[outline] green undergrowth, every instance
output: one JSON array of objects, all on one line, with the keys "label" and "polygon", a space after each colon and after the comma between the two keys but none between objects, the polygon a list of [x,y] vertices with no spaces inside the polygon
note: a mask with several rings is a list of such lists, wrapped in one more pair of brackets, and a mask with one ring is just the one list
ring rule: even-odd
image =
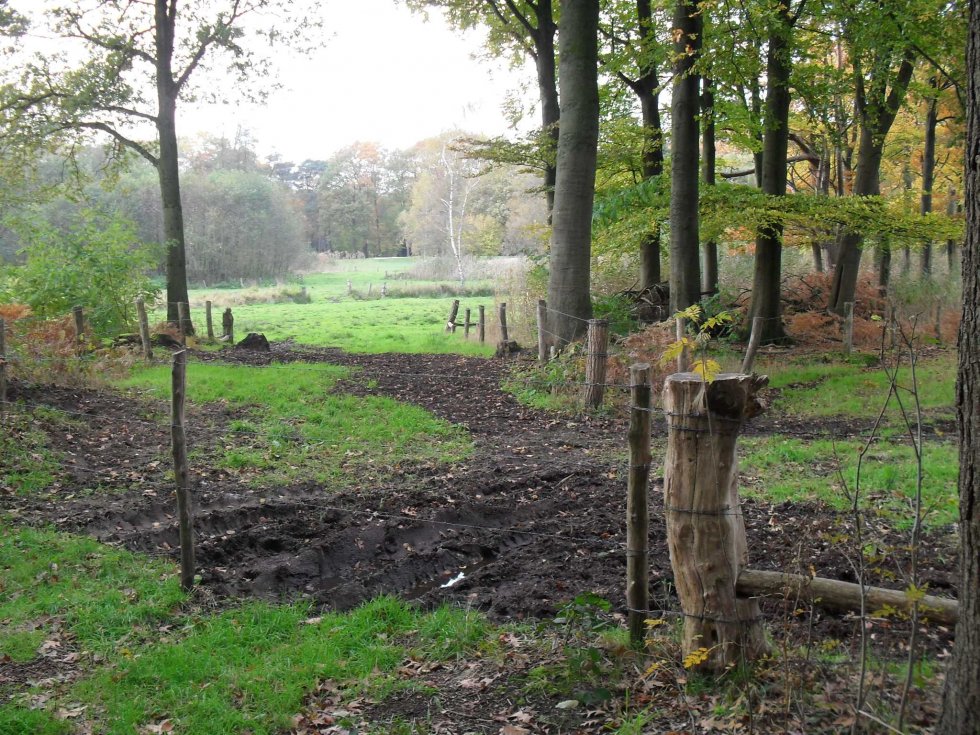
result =
[{"label": "green undergrowth", "polygon": [[[839,510],[848,510],[852,504],[840,483],[838,467],[850,491],[854,488],[859,453],[864,444],[859,441],[802,440],[775,435],[770,437],[742,437],[739,442],[740,467],[743,495],[767,502],[821,502]],[[885,438],[875,442],[865,457],[862,468],[860,495],[861,507],[877,510],[896,528],[909,529],[913,522],[910,501],[915,495],[916,465],[912,447]],[[958,463],[956,446],[947,442],[925,444],[923,448],[923,502],[926,525],[937,527],[954,522],[958,516],[957,491]]]},{"label": "green undergrowth", "polygon": [[[224,404],[237,417],[214,431],[222,435],[213,450],[217,466],[244,474],[256,482],[273,483],[309,480],[339,485],[370,477],[372,472],[389,472],[403,462],[452,462],[466,457],[473,447],[466,431],[436,418],[423,409],[385,397],[351,395],[332,392],[337,380],[351,375],[346,368],[324,364],[291,363],[260,367],[240,366],[217,363],[193,363],[188,366],[187,395],[190,404]],[[153,397],[164,399],[170,394],[170,367],[137,367],[120,386],[146,389]]]},{"label": "green undergrowth", "polygon": [[[868,359],[856,358],[846,361],[842,357],[842,362],[794,364],[786,366],[756,366],[759,372],[769,372],[771,387],[782,389],[772,409],[793,415],[820,417],[863,417],[873,422],[887,395],[890,379],[878,364],[869,365]],[[955,355],[947,354],[939,357],[920,361],[916,368],[916,384],[921,408],[932,413],[952,415],[956,372]],[[907,410],[914,410],[914,404],[910,391],[913,387],[911,370],[906,366],[899,370],[897,383],[900,388],[900,396]],[[893,397],[887,416],[892,422],[900,418],[898,406]]]},{"label": "green undergrowth", "polygon": [[349,613],[315,616],[306,604],[278,605],[253,601],[218,613],[196,608],[178,587],[174,565],[98,544],[93,540],[30,528],[6,529],[0,539],[3,593],[0,597],[0,656],[15,648],[23,630],[43,630],[49,648],[59,656],[75,651],[74,663],[86,674],[76,683],[21,692],[0,707],[1,734],[96,732],[112,734],[173,731],[205,735],[248,732],[256,734],[280,732],[302,708],[305,697],[322,681],[330,680],[345,688],[384,691],[386,674],[408,657],[441,660],[469,654],[493,644],[488,624],[475,613],[445,608],[428,614],[391,598],[379,598]]}]

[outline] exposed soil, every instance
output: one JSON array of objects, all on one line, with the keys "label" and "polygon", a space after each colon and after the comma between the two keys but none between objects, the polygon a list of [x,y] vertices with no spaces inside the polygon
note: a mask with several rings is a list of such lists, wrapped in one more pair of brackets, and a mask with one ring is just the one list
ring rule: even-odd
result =
[{"label": "exposed soil", "polygon": [[[358,394],[384,394],[422,407],[471,431],[477,448],[469,461],[450,467],[427,464],[400,467],[380,482],[355,477],[344,489],[307,484],[256,489],[224,471],[193,466],[198,560],[203,586],[219,597],[307,598],[324,608],[345,609],[379,594],[396,594],[430,606],[447,601],[483,610],[497,621],[552,616],[567,602],[586,592],[608,599],[622,612],[625,568],[625,423],[621,418],[563,417],[521,406],[498,386],[509,367],[505,361],[444,355],[351,355],[335,350],[296,350],[278,343],[269,353],[238,350],[221,352],[221,359],[257,365],[278,361],[327,361],[359,368],[335,390]],[[52,446],[68,458],[54,491],[39,497],[24,497],[0,488],[0,509],[29,524],[50,524],[142,552],[177,557],[174,491],[166,478],[169,432],[166,419],[136,399],[105,391],[13,384],[12,399],[78,413],[70,430],[40,414],[33,421],[50,432]],[[746,500],[744,510],[753,566],[853,580],[850,518],[813,504],[770,505]],[[650,498],[651,592],[657,608],[677,610],[666,544],[661,494],[655,487]],[[932,594],[956,595],[956,540],[951,531],[926,533],[920,573]],[[799,619],[799,634],[857,643],[855,617],[815,609],[810,626],[778,599],[764,603],[769,622]],[[874,523],[871,530],[884,559],[871,576],[888,586],[900,585],[907,563],[906,536]],[[234,418],[234,412],[212,405],[192,409],[188,439],[192,449],[216,441],[214,429]],[[906,625],[882,620],[873,629],[882,656],[897,653],[907,635]],[[753,434],[779,433],[791,420],[767,415],[746,430]],[[935,652],[949,645],[949,631],[931,629],[925,644]],[[801,430],[850,432],[861,427],[807,422]],[[8,665],[0,662],[0,675],[12,676]],[[192,359],[218,359],[207,352]]]}]

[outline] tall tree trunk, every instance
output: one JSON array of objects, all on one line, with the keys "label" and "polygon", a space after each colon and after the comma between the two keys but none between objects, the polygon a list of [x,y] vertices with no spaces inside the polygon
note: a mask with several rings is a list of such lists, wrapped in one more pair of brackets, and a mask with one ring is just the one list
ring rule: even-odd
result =
[{"label": "tall tree trunk", "polygon": [[[859,196],[880,195],[880,169],[885,139],[905,98],[908,85],[913,72],[915,55],[911,50],[906,50],[890,89],[886,91],[885,81],[879,76],[884,72],[877,68],[870,81],[871,95],[866,94],[863,73],[857,63],[855,74],[857,82],[856,105],[860,127],[860,137],[857,168],[854,179],[853,194]],[[862,252],[862,237],[855,233],[846,233],[841,240],[828,307],[833,312],[843,316],[845,303],[854,302]]]},{"label": "tall tree trunk", "polygon": [[590,282],[591,224],[595,183],[599,104],[597,76],[599,0],[562,0],[559,40],[561,118],[557,154],[557,167],[549,275],[548,302],[552,310],[549,325],[560,348],[584,333],[587,319],[591,318]]},{"label": "tall tree trunk", "polygon": [[966,236],[962,257],[963,309],[958,342],[957,414],[960,446],[959,501],[961,535],[959,613],[952,658],[946,676],[942,714],[936,731],[948,735],[967,735],[975,732],[980,718],[980,570],[980,361],[976,360],[980,352],[980,0],[971,0],[967,55],[967,129],[965,178]]},{"label": "tall tree trunk", "polygon": [[[176,117],[177,86],[173,78],[172,65],[176,16],[176,7],[167,0],[155,0],[156,81],[158,100],[158,112],[156,120],[160,148],[157,166],[162,202],[164,235],[167,249],[166,289],[167,293],[167,320],[176,326],[179,321],[178,303],[189,302],[187,284],[185,239],[178,164],[179,160],[175,121]],[[179,326],[184,335],[194,335],[193,325],[188,310],[186,320]]]},{"label": "tall tree trunk", "polygon": [[[714,186],[716,177],[716,145],[713,83],[710,79],[704,78],[702,83],[701,116],[703,124],[701,168],[702,178],[705,185]],[[712,295],[718,293],[719,283],[718,244],[713,238],[702,243],[702,280],[701,291],[702,295]]]},{"label": "tall tree trunk", "polygon": [[[663,150],[663,132],[659,104],[659,81],[653,54],[648,47],[654,39],[655,30],[653,26],[650,0],[636,0],[637,16],[643,56],[640,66],[640,75],[634,83],[630,85],[640,102],[644,137],[643,146],[643,175],[646,180],[663,174],[664,157]],[[660,222],[655,222],[646,234],[640,246],[640,290],[652,287],[662,281]]]},{"label": "tall tree trunk", "polygon": [[[762,188],[763,192],[772,196],[786,196],[789,125],[791,59],[790,40],[793,23],[788,5],[780,4],[771,22],[768,41],[767,64],[767,91],[765,113]],[[785,341],[786,336],[781,319],[781,280],[782,228],[781,222],[759,228],[756,234],[753,287],[748,321],[751,325],[755,317],[764,318],[762,340],[769,343]]]},{"label": "tall tree trunk", "polygon": [[[932,212],[933,206],[933,194],[935,167],[936,132],[938,116],[938,100],[936,96],[929,98],[925,124],[925,134],[922,167],[922,191],[920,201],[920,214],[924,215]],[[922,278],[928,278],[932,272],[932,242],[926,239],[923,243],[920,258],[920,274]],[[930,84],[931,88],[934,94],[938,83],[937,79],[933,77]]]},{"label": "tall tree trunk", "polygon": [[672,99],[672,156],[670,212],[670,295],[671,309],[676,312],[698,302],[700,298],[699,231],[699,126],[698,122],[700,89],[699,76],[692,69],[700,53],[702,20],[700,10],[694,0],[677,0],[674,17],[674,30],[675,82]]},{"label": "tall tree trunk", "polygon": [[[532,37],[535,49],[535,64],[541,109],[542,129],[555,147],[557,146],[560,111],[556,76],[555,38],[556,26],[553,19],[552,4],[551,0],[541,0],[533,6],[537,19],[537,28]],[[554,193],[556,177],[556,165],[546,165],[543,184],[545,188],[549,219],[552,214],[554,206]]]}]

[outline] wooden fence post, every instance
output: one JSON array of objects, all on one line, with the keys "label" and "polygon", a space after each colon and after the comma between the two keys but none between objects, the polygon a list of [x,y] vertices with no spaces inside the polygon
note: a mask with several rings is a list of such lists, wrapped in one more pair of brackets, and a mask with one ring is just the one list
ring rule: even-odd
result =
[{"label": "wooden fence post", "polygon": [[934,333],[937,343],[942,343],[942,301],[937,299],[935,310]]},{"label": "wooden fence post", "polygon": [[845,352],[850,355],[853,350],[854,307],[854,302],[846,302],[844,305],[844,336]]},{"label": "wooden fence post", "polygon": [[479,340],[481,344],[485,342],[485,305],[479,305],[478,310],[479,315],[478,332]]},{"label": "wooden fence post", "polygon": [[464,338],[468,339],[469,333],[471,326],[471,308],[465,309],[464,334]]},{"label": "wooden fence post", "polygon": [[651,408],[650,364],[641,363],[630,366],[631,409],[628,439],[629,443],[629,472],[628,476],[626,561],[627,571],[626,595],[630,641],[635,646],[642,646],[646,636],[645,622],[649,605],[649,589],[648,536],[649,530],[648,489],[651,458],[650,442]]},{"label": "wooden fence post", "polygon": [[456,326],[456,319],[458,314],[460,303],[459,299],[454,299],[452,303],[451,310],[447,322],[445,332],[455,332]]},{"label": "wooden fence post", "polygon": [[736,441],[743,422],[761,409],[756,394],[768,381],[768,377],[721,373],[708,385],[695,373],[679,373],[667,377],[663,395],[668,424],[668,441],[664,472],[664,498],[668,544],[673,574],[684,617],[682,648],[684,656],[705,648],[705,668],[718,672],[733,664],[758,658],[768,651],[757,601],[736,598],[736,583],[740,572],[748,563],[748,547],[737,487]]},{"label": "wooden fence post", "polygon": [[206,320],[207,338],[209,342],[213,342],[215,338],[213,326],[212,305],[212,301],[208,300],[205,302],[206,312]]},{"label": "wooden fence post", "polygon": [[584,402],[586,408],[598,408],[603,402],[609,336],[608,327],[608,321],[603,319],[593,319],[588,321],[587,341],[586,372],[585,380],[586,384]]},{"label": "wooden fence post", "polygon": [[498,309],[502,344],[503,343],[507,343],[509,340],[506,316],[506,303],[502,302],[499,306],[499,311]]},{"label": "wooden fence post", "polygon": [[6,352],[5,337],[5,320],[0,317],[0,417],[6,412],[7,392]]},{"label": "wooden fence post", "polygon": [[139,330],[144,358],[148,361],[152,360],[152,346],[149,327],[148,318],[143,298],[139,297],[136,302]]},{"label": "wooden fence post", "polygon": [[182,346],[186,346],[186,339],[187,337],[185,325],[189,322],[189,307],[187,303],[183,302],[177,303],[178,311],[179,340]]},{"label": "wooden fence post", "polygon": [[388,291],[386,282],[383,282],[381,289],[381,296],[382,298],[386,298],[388,294]]},{"label": "wooden fence post", "polygon": [[347,282],[347,294],[348,296],[352,295],[353,291],[352,285],[352,281],[348,279]]},{"label": "wooden fence post", "polygon": [[175,474],[180,550],[180,569],[181,585],[184,590],[190,590],[193,585],[195,572],[193,528],[186,441],[184,426],[184,402],[186,391],[186,350],[182,349],[173,354],[171,423],[172,453]]},{"label": "wooden fence post", "polygon": [[753,317],[750,339],[746,351],[741,370],[742,374],[750,374],[752,369],[753,363],[761,341],[764,319],[763,317]]},{"label": "wooden fence post", "polygon": [[84,328],[85,324],[83,307],[79,305],[73,307],[72,311],[74,319],[75,337],[76,348],[81,349],[84,338]]},{"label": "wooden fence post", "polygon": [[228,342],[233,345],[234,343],[234,318],[232,313],[232,309],[229,307],[224,310],[222,319],[223,331],[223,336],[227,337]]},{"label": "wooden fence post", "polygon": [[538,359],[541,364],[546,364],[548,360],[546,333],[547,318],[547,306],[545,300],[539,300],[537,307],[538,346]]}]

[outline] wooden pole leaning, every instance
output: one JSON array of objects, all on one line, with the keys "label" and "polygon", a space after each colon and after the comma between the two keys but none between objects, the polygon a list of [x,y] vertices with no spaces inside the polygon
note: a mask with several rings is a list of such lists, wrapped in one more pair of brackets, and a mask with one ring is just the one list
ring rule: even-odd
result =
[{"label": "wooden pole leaning", "polygon": [[142,297],[137,299],[136,304],[141,342],[144,358],[148,361],[153,359],[152,348],[148,318],[144,301]]},{"label": "wooden pole leaning", "polygon": [[748,546],[738,493],[736,447],[737,437],[745,420],[761,410],[756,394],[769,381],[765,375],[721,374],[707,384],[695,373],[679,373],[666,377],[663,396],[668,423],[668,441],[664,472],[664,499],[668,545],[675,584],[684,617],[682,647],[684,656],[702,651],[708,671],[721,671],[744,660],[756,660],[768,651],[757,600],[736,598],[736,581],[748,562]]},{"label": "wooden pole leaning", "polygon": [[741,370],[742,374],[751,374],[752,369],[755,357],[761,342],[761,338],[763,330],[764,321],[764,317],[753,317],[750,339],[746,351]]},{"label": "wooden pole leaning", "polygon": [[598,408],[603,402],[609,339],[608,321],[603,319],[593,319],[588,321],[586,366],[584,404],[586,408]]},{"label": "wooden pole leaning", "polygon": [[547,343],[546,336],[547,314],[547,305],[544,299],[538,301],[537,308],[538,346],[538,360],[542,365],[547,363],[548,359]]},{"label": "wooden pole leaning", "polygon": [[452,303],[451,310],[447,322],[445,331],[450,332],[455,332],[456,328],[456,320],[461,302],[458,299],[454,299]]},{"label": "wooden pole leaning", "polygon": [[186,392],[186,350],[182,349],[174,353],[172,371],[171,438],[171,448],[175,474],[180,550],[180,573],[181,585],[184,590],[190,590],[194,584],[195,568],[192,501],[190,491],[186,439],[184,427],[184,404]]},{"label": "wooden pole leaning", "polygon": [[649,581],[648,541],[649,527],[648,494],[651,459],[650,441],[651,409],[651,372],[649,363],[633,364],[630,369],[631,408],[628,438],[629,446],[629,469],[627,491],[627,521],[626,564],[627,570],[626,595],[630,641],[636,647],[642,646],[646,637],[645,622],[649,605]]}]

